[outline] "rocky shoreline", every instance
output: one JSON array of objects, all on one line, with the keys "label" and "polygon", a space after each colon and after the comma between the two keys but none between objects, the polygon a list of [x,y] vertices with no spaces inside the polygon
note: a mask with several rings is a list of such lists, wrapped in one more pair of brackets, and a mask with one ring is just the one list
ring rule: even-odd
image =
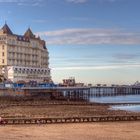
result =
[{"label": "rocky shoreline", "polygon": [[97,116],[110,115],[108,116],[115,115],[140,115],[140,113],[124,111],[120,110],[110,110],[110,105],[108,104],[103,104],[95,103],[89,104],[85,102],[78,102],[68,101],[70,102],[64,101],[57,101],[51,100],[53,101],[47,100],[40,100],[35,99],[37,100],[0,100],[0,116],[4,118],[9,118],[32,117],[48,117],[53,118],[60,117],[58,118],[65,117],[88,117]]}]

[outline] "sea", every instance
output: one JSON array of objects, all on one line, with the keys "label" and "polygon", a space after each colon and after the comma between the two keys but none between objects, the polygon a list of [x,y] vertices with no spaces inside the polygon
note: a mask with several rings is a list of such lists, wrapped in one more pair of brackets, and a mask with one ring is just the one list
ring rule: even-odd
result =
[{"label": "sea", "polygon": [[[112,109],[119,110],[123,110],[136,112],[140,112],[140,104],[138,106],[138,103],[140,103],[140,99],[140,95],[126,95],[124,96],[106,96],[94,97],[96,96],[90,97],[89,101],[91,102],[104,103],[127,103],[127,105],[115,105],[109,107]],[[135,102],[136,104],[136,105],[134,104]]]}]

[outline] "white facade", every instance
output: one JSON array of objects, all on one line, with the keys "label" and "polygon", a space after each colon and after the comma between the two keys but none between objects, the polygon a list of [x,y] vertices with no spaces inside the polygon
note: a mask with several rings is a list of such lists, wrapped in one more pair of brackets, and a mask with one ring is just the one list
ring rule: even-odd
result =
[{"label": "white facade", "polygon": [[49,78],[50,80],[50,69],[48,68],[44,68],[28,67],[13,66],[9,66],[7,67],[8,71],[8,78],[9,80],[14,82],[21,81],[26,81],[24,82],[33,81],[41,82],[44,81],[48,81]]},{"label": "white facade", "polygon": [[13,34],[7,24],[6,23],[0,31],[0,62],[1,74],[4,74],[5,77],[13,82],[24,81],[26,82],[31,81],[44,82],[42,81],[50,82],[51,80],[49,65],[49,60],[48,51],[45,44],[45,41],[40,39],[39,37],[35,37],[35,36],[30,29],[27,30],[23,36]]}]

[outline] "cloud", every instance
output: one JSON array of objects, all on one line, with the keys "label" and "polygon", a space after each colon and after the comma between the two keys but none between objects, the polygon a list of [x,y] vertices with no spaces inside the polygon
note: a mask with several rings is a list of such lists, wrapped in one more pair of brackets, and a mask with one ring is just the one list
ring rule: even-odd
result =
[{"label": "cloud", "polygon": [[32,20],[32,22],[39,23],[44,23],[48,22],[48,20],[40,19],[34,19],[36,20]]},{"label": "cloud", "polygon": [[89,1],[87,0],[66,0],[67,2],[76,3],[85,3]]},{"label": "cloud", "polygon": [[140,58],[140,54],[136,54],[124,53],[118,53],[120,54],[116,54],[113,56],[115,59],[122,60],[131,60],[135,59]]},{"label": "cloud", "polygon": [[43,4],[41,2],[45,1],[43,0],[0,0],[0,3],[6,3],[17,4],[19,6],[40,6]]},{"label": "cloud", "polygon": [[17,0],[7,0],[3,1],[5,0],[0,0],[1,3],[6,2],[17,2]]},{"label": "cloud", "polygon": [[0,3],[16,3],[22,0],[0,0]]},{"label": "cloud", "polygon": [[90,1],[99,2],[103,3],[104,2],[108,2],[112,3],[117,1],[119,0],[65,0],[66,2],[78,4],[82,4],[86,3]]},{"label": "cloud", "polygon": [[136,32],[128,31],[117,29],[104,29],[88,28],[82,29],[84,28],[72,28],[70,29],[65,29],[53,31],[44,32],[40,32],[36,33],[36,34],[41,36],[45,38],[48,43],[48,44],[57,45],[87,45],[104,44],[121,44],[125,45],[140,44],[140,32]]},{"label": "cloud", "polygon": [[69,21],[82,21],[80,22],[87,21],[94,21],[95,23],[96,20],[92,18],[84,17],[64,17],[66,18],[61,18],[61,20],[66,21],[66,20]]},{"label": "cloud", "polygon": [[45,0],[30,0],[32,1],[26,0],[19,0],[17,3],[18,6],[35,6],[33,7],[39,6],[43,6],[42,2]]},{"label": "cloud", "polygon": [[30,0],[32,1],[24,0],[0,0],[0,3],[21,3],[28,2],[32,3],[33,2],[38,2],[42,0]]},{"label": "cloud", "polygon": [[117,69],[121,69],[128,68],[126,69],[131,68],[140,68],[140,64],[132,64],[128,65],[113,65],[99,66],[82,66],[68,67],[57,67],[51,69],[53,70],[110,70]]}]

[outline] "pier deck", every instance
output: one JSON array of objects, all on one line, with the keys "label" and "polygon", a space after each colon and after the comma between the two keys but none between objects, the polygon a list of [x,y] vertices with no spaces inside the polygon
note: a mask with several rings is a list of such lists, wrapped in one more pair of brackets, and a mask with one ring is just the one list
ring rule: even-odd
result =
[{"label": "pier deck", "polygon": [[18,96],[16,95],[23,96],[34,96],[45,95],[51,98],[60,99],[65,99],[80,100],[82,99],[87,100],[90,98],[88,97],[97,96],[110,96],[127,95],[140,94],[140,87],[134,86],[96,86],[92,87],[20,87],[16,88],[10,87],[12,88],[4,87],[0,87],[0,95],[3,96],[7,95],[14,96]]}]

